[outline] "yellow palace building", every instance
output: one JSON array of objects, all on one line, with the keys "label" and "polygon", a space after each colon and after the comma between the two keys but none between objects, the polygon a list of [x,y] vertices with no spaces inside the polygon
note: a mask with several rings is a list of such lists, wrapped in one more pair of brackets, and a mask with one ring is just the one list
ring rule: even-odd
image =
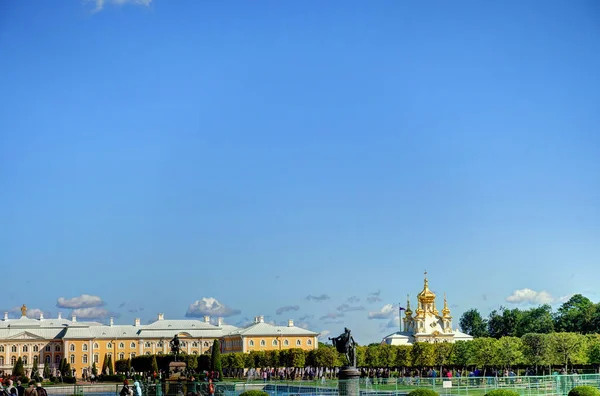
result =
[{"label": "yellow palace building", "polygon": [[78,322],[76,317],[72,316],[70,320],[62,318],[60,314],[55,318],[45,318],[41,314],[38,319],[27,318],[27,308],[24,304],[21,310],[22,316],[17,319],[8,319],[8,313],[4,313],[4,318],[0,323],[0,371],[9,374],[20,356],[30,377],[33,364],[37,359],[40,374],[46,362],[53,372],[57,369],[62,359],[66,358],[78,377],[91,372],[91,367],[94,362],[99,370],[102,366],[104,357],[112,356],[113,361],[142,355],[159,354],[166,354],[170,352],[169,342],[177,333],[182,350],[188,354],[201,354],[209,352],[215,340],[220,340],[222,353],[237,352],[248,352],[252,350],[264,350],[298,348],[309,350],[316,349],[318,345],[317,338],[319,334],[296,326],[290,320],[287,326],[278,326],[265,323],[262,316],[256,317],[252,325],[242,328],[224,324],[220,318],[216,325],[210,323],[210,317],[206,316],[201,320],[190,319],[182,320],[166,320],[163,314],[159,314],[154,322],[143,326],[137,317],[132,325],[116,325],[111,317],[109,325],[96,322]]}]

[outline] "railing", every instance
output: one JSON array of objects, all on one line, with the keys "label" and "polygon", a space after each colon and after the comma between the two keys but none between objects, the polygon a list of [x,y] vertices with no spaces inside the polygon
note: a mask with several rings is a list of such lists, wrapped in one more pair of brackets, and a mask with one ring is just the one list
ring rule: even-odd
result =
[{"label": "railing", "polygon": [[[600,374],[587,374],[583,375],[574,375],[491,377],[431,378],[408,377],[402,378],[361,378],[357,381],[361,396],[387,396],[404,395],[417,388],[432,389],[442,396],[482,396],[492,389],[511,389],[523,396],[565,396],[574,387],[580,385],[590,385],[600,389]],[[322,379],[313,381],[278,381],[215,382],[215,396],[237,396],[247,390],[259,390],[267,392],[271,396],[338,396],[340,381]],[[208,382],[184,382],[168,381],[155,383],[141,383],[143,396],[208,396]],[[123,384],[106,384],[100,383],[89,385],[73,385],[51,386],[46,387],[49,395],[83,396],[87,395],[118,396]]]}]

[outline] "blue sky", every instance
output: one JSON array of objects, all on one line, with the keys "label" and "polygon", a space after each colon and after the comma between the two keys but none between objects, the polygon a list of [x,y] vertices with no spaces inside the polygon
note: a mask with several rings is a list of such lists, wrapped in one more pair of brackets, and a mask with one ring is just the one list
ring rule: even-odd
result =
[{"label": "blue sky", "polygon": [[474,307],[486,314],[501,305],[525,307],[581,293],[598,302],[600,249],[600,8],[596,1],[301,1],[171,1],[163,0],[47,1],[23,0],[0,2],[0,261],[3,289],[0,308],[10,311],[24,303],[51,316],[77,309],[78,318],[117,316],[120,323],[151,320],[161,311],[168,319],[208,313],[225,315],[227,323],[238,324],[261,314],[278,323],[292,318],[316,331],[339,333],[348,325],[361,343],[374,342],[393,330],[395,305],[421,290],[424,269],[429,271],[430,286],[441,296],[446,291],[456,324],[462,311]]}]

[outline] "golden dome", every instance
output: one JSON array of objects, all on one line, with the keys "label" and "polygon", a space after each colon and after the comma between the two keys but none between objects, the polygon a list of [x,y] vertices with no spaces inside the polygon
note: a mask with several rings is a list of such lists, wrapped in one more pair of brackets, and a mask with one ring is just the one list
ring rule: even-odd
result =
[{"label": "golden dome", "polygon": [[412,311],[410,307],[410,302],[408,294],[407,297],[407,304],[406,308],[405,313],[406,316],[410,316],[412,315]]},{"label": "golden dome", "polygon": [[450,310],[447,305],[447,301],[445,293],[444,296],[444,307],[442,310],[443,317],[445,317],[449,318],[450,316]]},{"label": "golden dome", "polygon": [[427,271],[425,271],[424,287],[422,291],[418,294],[418,299],[421,303],[426,304],[432,303],[435,301],[436,295],[429,289],[428,284],[427,275]]}]

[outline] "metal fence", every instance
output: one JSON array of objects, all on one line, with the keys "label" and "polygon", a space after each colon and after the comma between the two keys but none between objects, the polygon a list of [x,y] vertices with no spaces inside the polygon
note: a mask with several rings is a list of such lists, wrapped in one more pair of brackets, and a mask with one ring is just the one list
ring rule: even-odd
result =
[{"label": "metal fence", "polygon": [[[435,390],[440,396],[483,396],[492,389],[511,389],[523,396],[566,396],[573,387],[580,385],[589,385],[600,389],[600,374],[586,374],[582,375],[522,376],[504,377],[467,377],[447,379],[443,378],[420,378],[416,377],[371,379],[367,378],[359,379],[360,396],[387,396],[404,395],[415,389],[421,388]],[[340,380],[318,380],[314,381],[281,381],[215,382],[215,396],[238,396],[246,390],[258,390],[266,392],[271,396],[333,396],[339,394]],[[208,396],[208,383],[204,382],[167,382],[158,383],[142,383],[143,396]],[[50,386],[46,388],[49,395],[66,396],[118,396],[122,386],[121,384],[74,385]]]}]

